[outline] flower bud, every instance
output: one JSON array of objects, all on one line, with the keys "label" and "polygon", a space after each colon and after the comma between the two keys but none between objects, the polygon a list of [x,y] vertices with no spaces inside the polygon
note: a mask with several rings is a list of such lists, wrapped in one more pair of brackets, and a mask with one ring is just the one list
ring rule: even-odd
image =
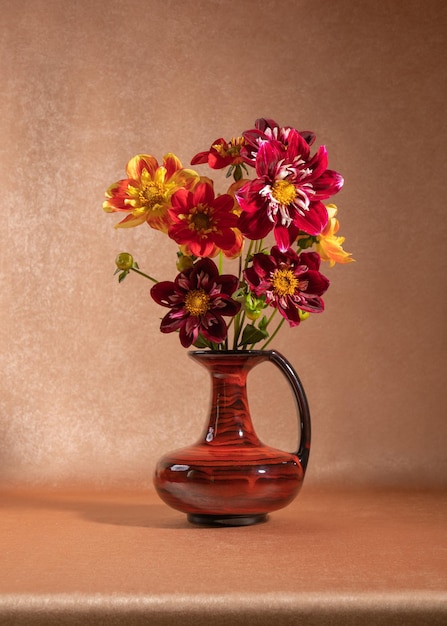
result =
[{"label": "flower bud", "polygon": [[133,257],[130,253],[124,252],[122,252],[116,257],[115,262],[116,265],[119,270],[127,271],[131,269],[133,267],[134,261]]},{"label": "flower bud", "polygon": [[193,267],[193,258],[190,256],[180,253],[178,253],[177,258],[176,266],[179,272],[181,272],[192,267]]},{"label": "flower bud", "polygon": [[244,307],[247,318],[253,321],[257,320],[260,316],[265,306],[265,297],[259,298],[255,297],[252,293],[248,293],[245,297]]}]

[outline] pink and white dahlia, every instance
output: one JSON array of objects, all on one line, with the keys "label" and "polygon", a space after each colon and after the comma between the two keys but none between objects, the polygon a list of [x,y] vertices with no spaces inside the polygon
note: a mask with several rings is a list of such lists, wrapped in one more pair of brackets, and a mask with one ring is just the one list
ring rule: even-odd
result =
[{"label": "pink and white dahlia", "polygon": [[[254,166],[259,147],[263,141],[278,141],[286,148],[288,144],[288,138],[290,131],[295,130],[291,127],[280,127],[276,121],[271,119],[260,118],[255,121],[255,128],[244,132],[243,137],[244,143],[241,150],[241,154],[245,162]],[[298,131],[309,146],[314,143],[316,136],[312,131]]]},{"label": "pink and white dahlia", "polygon": [[276,242],[281,251],[286,251],[295,240],[300,230],[310,235],[316,235],[322,232],[328,221],[328,213],[322,201],[339,191],[343,184],[343,179],[340,174],[327,168],[328,160],[326,148],[322,145],[314,156],[310,155],[309,145],[302,135],[294,129],[289,129],[287,136],[287,147],[279,140],[264,140],[260,142],[255,163],[257,178],[245,184],[236,194],[242,212],[239,219],[238,227],[244,235],[251,239],[262,239],[273,229]]}]

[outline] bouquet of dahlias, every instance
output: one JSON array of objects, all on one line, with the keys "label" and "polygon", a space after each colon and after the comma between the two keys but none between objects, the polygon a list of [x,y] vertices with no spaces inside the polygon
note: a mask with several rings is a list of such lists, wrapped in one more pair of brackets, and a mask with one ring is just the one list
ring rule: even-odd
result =
[{"label": "bouquet of dahlias", "polygon": [[[175,243],[177,274],[173,281],[160,281],[140,269],[130,253],[119,253],[116,264],[120,282],[132,271],[154,282],[150,293],[155,302],[169,310],[162,320],[160,328],[162,333],[178,332],[182,346],[223,350],[265,349],[285,321],[296,327],[312,313],[321,313],[324,309],[323,296],[330,282],[320,271],[321,259],[331,265],[353,261],[351,255],[342,249],[344,238],[338,236],[337,206],[322,203],[339,191],[344,183],[341,175],[329,168],[326,148],[322,146],[311,156],[314,133],[281,126],[271,119],[257,119],[254,128],[229,141],[219,138],[205,151],[194,156],[190,165],[207,164],[212,170],[227,169],[227,177],[234,180],[225,193],[216,195],[213,180],[185,167],[173,153],[165,154],[161,166],[152,155],[136,155],[127,165],[127,177],[110,186],[103,207],[106,212],[121,212],[127,215],[115,226],[122,228],[146,224],[168,236]],[[234,273],[223,273],[225,257],[237,267]],[[273,245],[267,245],[266,239],[269,235]]]}]

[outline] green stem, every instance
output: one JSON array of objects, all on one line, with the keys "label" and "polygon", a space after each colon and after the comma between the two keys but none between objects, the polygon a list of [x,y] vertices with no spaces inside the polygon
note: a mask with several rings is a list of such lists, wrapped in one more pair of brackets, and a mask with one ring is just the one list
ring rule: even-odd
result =
[{"label": "green stem", "polygon": [[149,275],[136,268],[132,267],[131,266],[130,270],[150,280],[155,283],[156,283],[160,282]]},{"label": "green stem", "polygon": [[[267,329],[272,320],[276,314],[278,309],[274,308],[272,313],[268,319],[265,325],[265,329]],[[255,348],[256,344],[257,343],[254,343],[250,345],[250,350],[252,350]],[[276,330],[275,332],[277,332]]]},{"label": "green stem", "polygon": [[272,313],[267,321],[265,328],[267,328],[273,319],[277,312],[277,308],[274,308]]},{"label": "green stem", "polygon": [[273,339],[279,331],[283,324],[285,320],[285,318],[282,318],[274,332],[272,334],[266,342],[266,343],[259,349],[264,350]]},{"label": "green stem", "polygon": [[242,316],[240,312],[236,317],[234,333],[233,348],[235,350],[237,350],[239,339],[243,326],[245,319],[245,311],[244,313],[243,311]]},{"label": "green stem", "polygon": [[250,242],[248,250],[246,254],[245,260],[244,269],[247,269],[249,261],[254,243],[254,240],[250,240]]}]

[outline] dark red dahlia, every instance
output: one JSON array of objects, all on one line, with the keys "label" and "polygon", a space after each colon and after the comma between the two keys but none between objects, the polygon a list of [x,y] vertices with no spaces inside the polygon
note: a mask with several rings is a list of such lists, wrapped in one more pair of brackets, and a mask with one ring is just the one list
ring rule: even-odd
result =
[{"label": "dark red dahlia", "polygon": [[151,288],[151,296],[157,303],[170,309],[161,322],[160,330],[165,334],[179,330],[180,340],[184,347],[190,347],[198,338],[200,332],[206,340],[220,344],[227,336],[227,326],[222,316],[233,316],[237,314],[241,305],[231,297],[238,287],[238,277],[231,275],[219,275],[217,267],[211,259],[206,258],[198,261],[190,268],[178,274],[174,282],[170,281],[159,282]]},{"label": "dark red dahlia", "polygon": [[289,322],[290,326],[297,326],[300,322],[299,310],[312,313],[318,313],[324,311],[324,303],[321,297],[329,285],[329,280],[319,272],[320,258],[316,252],[304,252],[298,255],[291,249],[283,252],[275,245],[271,250],[270,255],[260,253],[255,255],[251,266],[243,273],[252,292],[258,297],[265,296],[267,303],[278,309],[281,315]]}]

